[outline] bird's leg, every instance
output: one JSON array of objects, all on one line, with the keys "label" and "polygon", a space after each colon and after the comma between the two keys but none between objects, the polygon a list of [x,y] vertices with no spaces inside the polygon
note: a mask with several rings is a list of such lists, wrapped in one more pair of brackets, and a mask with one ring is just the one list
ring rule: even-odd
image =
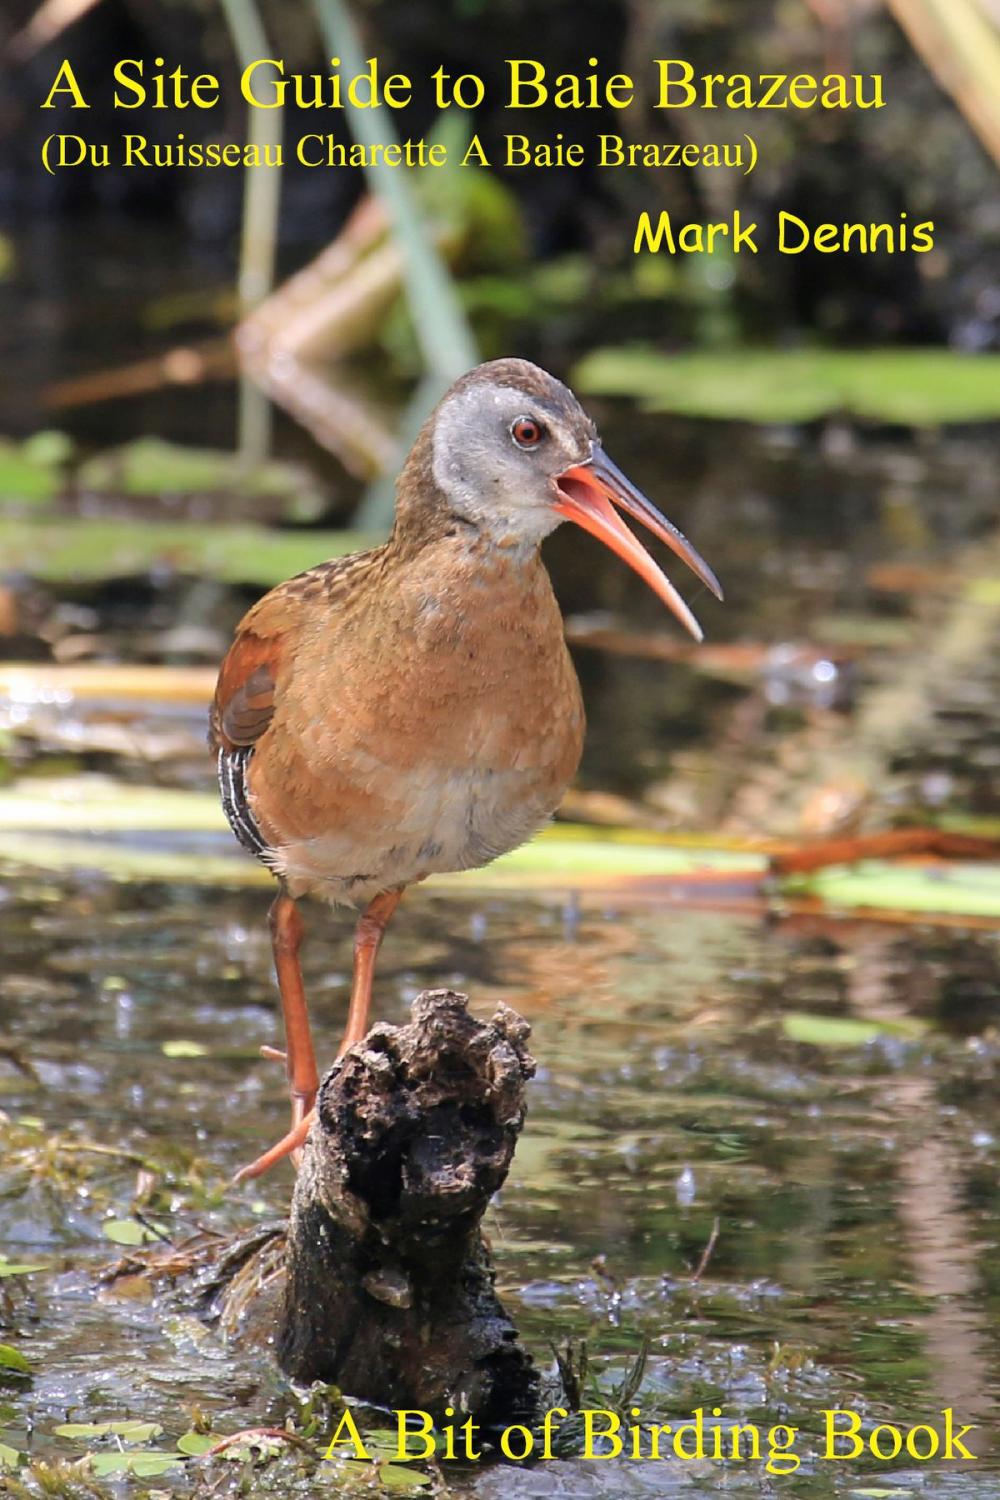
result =
[{"label": "bird's leg", "polygon": [[[355,932],[353,981],[347,1022],[338,1057],[367,1033],[375,960],[388,923],[403,895],[403,888],[382,893],[373,899],[360,918]],[[259,1176],[286,1156],[296,1154],[304,1143],[316,1114],[313,1103],[296,1121],[294,1114],[297,1096],[292,1077],[296,1059],[292,1025],[279,968],[279,982],[282,992],[288,1042],[287,1063],[293,1099],[293,1128],[277,1144],[235,1175],[234,1184]],[[304,1034],[313,1071],[313,1099],[318,1086],[297,956],[298,942],[301,937],[301,919],[291,898],[278,897],[272,909],[272,931],[277,930],[278,918],[274,913],[283,899],[288,900],[293,910],[296,936],[293,948],[289,950],[297,977]],[[278,964],[279,944],[275,938],[275,959]]]},{"label": "bird's leg", "polygon": [[300,912],[293,898],[283,891],[275,899],[269,911],[269,923],[286,1038],[286,1052],[268,1047],[261,1047],[262,1055],[285,1062],[291,1100],[292,1128],[275,1146],[237,1173],[234,1182],[258,1176],[286,1155],[292,1155],[296,1167],[300,1148],[311,1120],[318,1083],[318,1075],[302,978],[299,954],[304,928]]},{"label": "bird's leg", "polygon": [[383,892],[372,900],[359,919],[355,934],[352,990],[347,1021],[338,1054],[340,1056],[366,1035],[368,1029],[375,961],[387,926],[403,895],[403,888]]},{"label": "bird's leg", "polygon": [[295,899],[281,891],[272,904],[269,917],[275,967],[282,1007],[286,1040],[286,1069],[292,1105],[292,1124],[293,1130],[312,1108],[319,1082],[300,964],[299,953],[304,927]]}]

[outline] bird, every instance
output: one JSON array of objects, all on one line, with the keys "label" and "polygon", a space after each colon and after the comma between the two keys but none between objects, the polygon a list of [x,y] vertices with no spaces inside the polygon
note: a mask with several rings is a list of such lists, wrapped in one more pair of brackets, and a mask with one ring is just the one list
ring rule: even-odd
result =
[{"label": "bird", "polygon": [[703,632],[687,604],[618,512],[627,513],[673,551],[720,601],[720,582],[694,547],[607,456],[591,419],[567,385],[531,362],[510,356],[478,365],[450,386],[422,427],[398,475],[393,531],[381,546],[320,563],[270,590],[242,619],[220,668],[209,725],[223,807],[236,839],[274,873],[279,887],[268,916],[287,1047],[261,1051],[285,1062],[292,1116],[288,1134],[237,1174],[237,1182],[257,1176],[288,1155],[297,1163],[315,1113],[318,1075],[300,963],[304,925],[298,902],[308,894],[357,911],[349,1012],[338,1057],[368,1033],[376,955],[405,889],[435,873],[480,868],[531,838],[553,815],[578,767],[584,739],[584,710],[561,615],[539,547],[556,526],[569,519],[604,543],[639,575],[697,641]]}]

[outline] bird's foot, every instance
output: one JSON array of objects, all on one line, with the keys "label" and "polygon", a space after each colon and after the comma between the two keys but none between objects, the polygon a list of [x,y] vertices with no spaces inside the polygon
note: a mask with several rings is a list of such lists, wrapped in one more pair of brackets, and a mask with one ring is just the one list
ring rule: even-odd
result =
[{"label": "bird's foot", "polygon": [[[240,1172],[234,1179],[234,1183],[261,1174],[284,1155],[290,1155],[297,1171],[301,1161],[301,1146],[305,1138],[300,1136],[300,1125],[304,1119],[312,1120],[315,1091],[311,1090],[307,1093],[292,1093],[292,1127],[289,1133],[273,1148]],[[285,1051],[263,1043],[258,1050],[263,1059],[287,1065],[287,1055]]]},{"label": "bird's foot", "polygon": [[316,1114],[315,1108],[311,1108],[286,1135],[273,1146],[254,1161],[238,1171],[233,1179],[233,1186],[263,1174],[285,1157],[292,1156],[297,1167],[297,1154],[304,1144]]}]

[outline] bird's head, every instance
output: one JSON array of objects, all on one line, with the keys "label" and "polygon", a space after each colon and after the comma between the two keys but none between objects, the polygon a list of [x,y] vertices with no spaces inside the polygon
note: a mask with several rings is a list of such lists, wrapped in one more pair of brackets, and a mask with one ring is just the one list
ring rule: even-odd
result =
[{"label": "bird's head", "polygon": [[606,544],[645,580],[697,640],[703,632],[683,599],[616,511],[626,511],[673,550],[720,600],[723,594],[714,573],[684,536],[631,483],[604,452],[593,423],[568,387],[527,360],[504,359],[482,364],[461,378],[445,395],[423,432],[422,461],[430,468],[435,490],[444,498],[449,511],[505,545],[533,548],[564,519],[572,520]]}]

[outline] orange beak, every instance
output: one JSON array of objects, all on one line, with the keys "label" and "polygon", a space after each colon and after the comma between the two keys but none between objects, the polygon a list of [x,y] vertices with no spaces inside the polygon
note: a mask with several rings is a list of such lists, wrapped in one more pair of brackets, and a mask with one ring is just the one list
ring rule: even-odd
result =
[{"label": "orange beak", "polygon": [[723,599],[722,589],[714,573],[680,531],[659,512],[608,457],[598,443],[593,442],[590,460],[566,469],[555,481],[558,498],[554,507],[558,512],[597,537],[637,572],[687,629],[696,640],[702,641],[703,633],[696,619],[680,595],[636,537],[622,521],[613,506],[617,506],[637,519],[684,561],[718,599]]}]

